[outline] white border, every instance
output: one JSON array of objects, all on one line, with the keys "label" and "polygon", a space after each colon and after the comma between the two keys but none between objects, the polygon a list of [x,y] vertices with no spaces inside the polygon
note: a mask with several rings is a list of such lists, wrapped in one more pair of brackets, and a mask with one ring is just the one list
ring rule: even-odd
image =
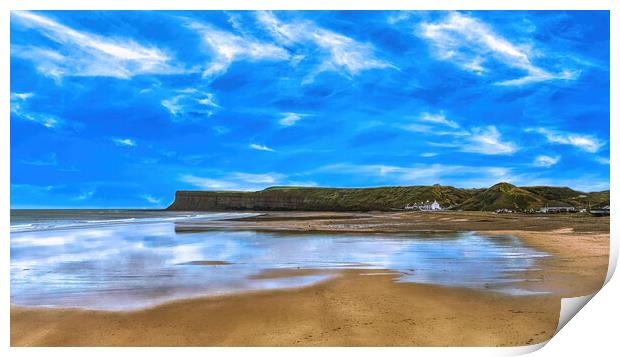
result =
[{"label": "white border", "polygon": [[[21,9],[129,10],[134,9],[164,10],[185,9],[189,10],[226,9],[279,9],[286,10],[355,9],[361,10],[384,9],[448,10],[452,9],[483,10],[611,10],[611,63],[617,65],[620,61],[618,54],[618,27],[620,4],[612,0],[460,0],[431,1],[427,0],[374,0],[370,1],[350,0],[212,0],[208,1],[176,0],[167,1],[155,0],[87,0],[56,0],[52,1],[36,0],[5,0],[0,3],[0,30],[3,52],[2,62],[3,98],[0,105],[3,115],[0,145],[2,163],[5,170],[1,177],[0,194],[5,199],[1,202],[3,215],[1,219],[4,238],[1,250],[4,273],[1,278],[3,293],[0,301],[3,311],[0,332],[3,347],[9,348],[9,313],[10,299],[8,289],[10,280],[8,235],[10,223],[9,189],[10,185],[9,167],[10,153],[9,117],[10,103],[9,58],[10,54],[9,11]],[[591,353],[592,349],[603,351],[616,351],[617,332],[618,304],[620,300],[620,283],[615,279],[585,307],[583,312],[572,321],[537,354],[542,355],[571,355],[575,352]],[[386,353],[401,355],[416,353],[427,355],[457,354],[475,356],[526,353],[542,346],[537,346],[530,348],[401,348],[397,349],[375,348],[349,348],[345,350],[340,348],[314,349],[269,348],[257,349],[233,348],[224,349],[214,348],[205,349],[187,348],[150,349],[147,353],[158,355],[176,353],[188,355],[202,355],[206,352],[226,355],[243,352],[261,355],[287,355],[291,353],[302,355],[313,355],[317,353],[339,354],[343,352],[374,356],[378,353]],[[611,188],[612,211],[618,212],[617,195],[613,189],[618,182],[620,173],[614,164],[619,157],[618,146],[615,141],[618,130],[618,101],[611,99],[611,120],[610,130]],[[86,352],[80,349],[24,348],[13,348],[8,351],[19,356],[40,353],[48,355],[80,355]],[[617,262],[619,225],[612,217],[611,233],[612,243],[611,267]],[[618,71],[611,65],[611,98],[619,98],[618,83]],[[101,348],[92,348],[86,353],[97,356],[106,356],[112,351]],[[117,348],[112,353],[134,353],[138,351],[128,348]],[[596,341],[598,345],[592,346],[591,341]],[[611,268],[607,279],[613,274]]]},{"label": "white border", "polygon": [[262,9],[283,10],[287,9],[296,10],[321,10],[325,9],[344,10],[348,9],[361,10],[405,10],[409,9],[424,10],[448,10],[452,9],[471,10],[489,10],[498,9],[503,10],[530,9],[545,10],[549,9],[572,10],[604,10],[609,9],[613,0],[540,0],[536,1],[528,0],[441,0],[436,1],[420,0],[305,0],[211,0],[207,1],[181,0],[166,1],[158,0],[136,0],[116,1],[94,0],[89,1],[61,0],[46,1],[42,0],[7,0],[10,9],[48,9],[86,9],[90,10],[105,9],[122,9],[126,10],[135,9],[166,10],[182,9],[187,10],[253,10]]}]

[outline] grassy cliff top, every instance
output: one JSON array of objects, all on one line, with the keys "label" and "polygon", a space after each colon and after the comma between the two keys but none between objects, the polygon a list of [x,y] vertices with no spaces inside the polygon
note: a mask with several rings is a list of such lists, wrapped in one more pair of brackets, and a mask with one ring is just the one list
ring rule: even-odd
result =
[{"label": "grassy cliff top", "polygon": [[551,205],[566,205],[582,208],[593,207],[609,203],[609,191],[587,193],[574,190],[567,187],[538,186],[526,187],[519,187],[503,181],[488,188],[472,189],[465,189],[439,185],[425,186],[395,186],[360,188],[338,188],[316,187],[286,186],[273,186],[260,191],[253,192],[243,191],[180,191],[184,194],[235,196],[249,198],[256,197],[269,198],[275,202],[295,200],[302,203],[307,207],[317,207],[339,210],[386,210],[403,208],[407,204],[437,201],[444,208],[478,211],[493,211],[499,209],[526,210],[539,208]]}]

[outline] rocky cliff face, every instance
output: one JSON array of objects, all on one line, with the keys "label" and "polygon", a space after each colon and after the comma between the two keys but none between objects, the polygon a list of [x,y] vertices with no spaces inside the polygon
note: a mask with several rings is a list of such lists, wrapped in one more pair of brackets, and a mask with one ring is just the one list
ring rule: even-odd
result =
[{"label": "rocky cliff face", "polygon": [[323,205],[314,206],[304,202],[304,197],[298,197],[298,195],[290,195],[274,192],[265,191],[253,192],[183,191],[176,191],[175,202],[167,209],[172,210],[195,210],[199,211],[218,210],[326,210],[327,206]]},{"label": "rocky cliff face", "polygon": [[470,197],[471,193],[451,187],[450,186],[429,186],[387,187],[350,189],[326,188],[304,188],[276,187],[254,192],[208,191],[177,191],[174,203],[167,209],[174,210],[296,210],[321,211],[353,211],[390,210],[396,208],[403,208],[406,204],[420,202],[437,200],[442,206],[446,207],[461,202]]}]

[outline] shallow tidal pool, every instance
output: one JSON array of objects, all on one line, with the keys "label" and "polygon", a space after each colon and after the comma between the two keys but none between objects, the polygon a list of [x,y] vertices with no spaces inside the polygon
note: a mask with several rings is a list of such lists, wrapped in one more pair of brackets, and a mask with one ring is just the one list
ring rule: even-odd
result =
[{"label": "shallow tidal pool", "polygon": [[135,218],[128,212],[110,219],[86,220],[79,216],[54,220],[54,224],[44,224],[46,219],[38,219],[35,224],[23,218],[11,226],[11,304],[23,306],[74,307],[109,310],[123,310],[143,308],[176,299],[267,289],[299,287],[327,279],[336,274],[324,271],[302,276],[273,275],[256,278],[261,272],[272,269],[361,269],[393,269],[395,283],[425,283],[487,290],[509,294],[545,293],[522,290],[516,287],[522,280],[518,273],[536,268],[536,260],[548,255],[523,245],[519,239],[511,236],[483,236],[475,233],[327,234],[272,233],[245,231],[216,231],[193,233],[175,233],[174,224],[196,218],[209,219],[209,214],[163,214]]}]

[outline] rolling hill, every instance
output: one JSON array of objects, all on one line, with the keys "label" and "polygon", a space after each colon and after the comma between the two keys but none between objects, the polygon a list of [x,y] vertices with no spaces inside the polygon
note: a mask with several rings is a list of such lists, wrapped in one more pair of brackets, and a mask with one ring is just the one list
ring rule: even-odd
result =
[{"label": "rolling hill", "polygon": [[545,205],[548,200],[541,196],[524,189],[518,187],[511,184],[502,182],[474,195],[458,206],[459,209],[477,211],[493,211],[499,209],[524,210],[534,208],[539,208]]},{"label": "rolling hill", "polygon": [[441,185],[423,186],[399,186],[364,188],[326,188],[277,186],[254,192],[232,191],[177,191],[174,202],[167,209],[172,210],[298,210],[321,211],[361,211],[402,209],[407,204],[437,200],[442,207],[450,209],[482,211],[492,211],[503,208],[520,211],[539,208],[549,205],[567,204],[581,209],[609,203],[609,191],[587,193],[576,191],[566,187],[535,186],[531,187],[518,187],[508,183],[499,183],[487,189],[464,189]]}]

